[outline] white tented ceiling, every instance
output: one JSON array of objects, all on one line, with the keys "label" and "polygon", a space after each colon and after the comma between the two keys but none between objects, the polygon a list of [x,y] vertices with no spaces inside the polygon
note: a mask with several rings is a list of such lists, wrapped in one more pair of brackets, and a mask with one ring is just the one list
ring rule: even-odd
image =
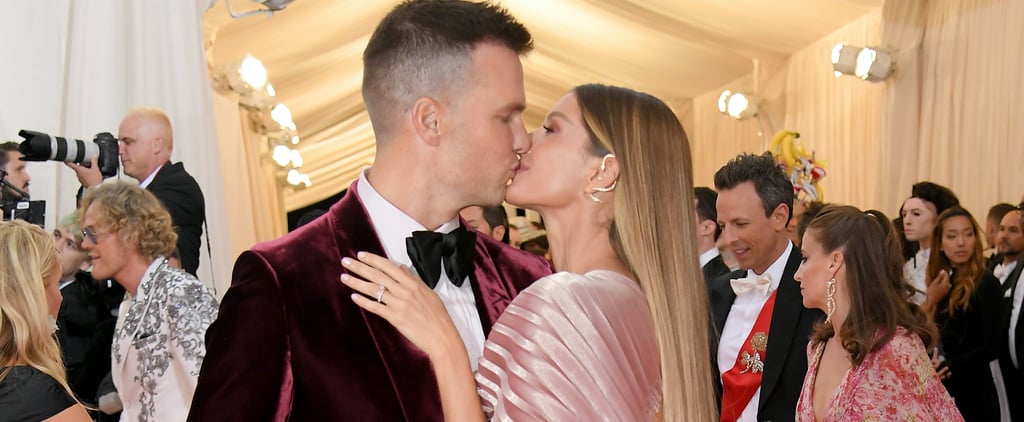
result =
[{"label": "white tented ceiling", "polygon": [[[881,6],[882,0],[511,0],[500,2],[534,34],[535,50],[524,60],[528,106],[527,125],[537,125],[548,108],[572,86],[591,81],[625,86],[652,93],[684,113],[693,97],[710,91],[751,72],[754,61],[777,62],[848,23]],[[314,188],[285,194],[285,207],[290,210],[306,206],[346,187],[362,167],[372,162],[373,142],[360,95],[362,50],[378,21],[394,6],[395,2],[374,0],[297,0],[285,10],[270,17],[263,15],[231,19],[224,0],[219,0],[206,14],[207,37],[212,41],[210,60],[213,67],[239,62],[248,53],[264,62],[279,99],[290,107],[302,141],[298,146],[306,161],[302,170],[313,178]],[[246,0],[229,0],[236,11],[253,9],[257,4]]]}]

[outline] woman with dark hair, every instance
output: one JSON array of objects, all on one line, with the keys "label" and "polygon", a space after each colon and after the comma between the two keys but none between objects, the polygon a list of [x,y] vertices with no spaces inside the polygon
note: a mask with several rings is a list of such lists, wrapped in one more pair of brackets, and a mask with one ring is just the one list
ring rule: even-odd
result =
[{"label": "woman with dark hair", "polygon": [[940,360],[946,368],[943,382],[967,421],[999,421],[1000,409],[997,397],[997,389],[989,363],[998,358],[1002,309],[1002,290],[998,279],[985,269],[982,244],[977,237],[982,233],[974,217],[965,209],[956,206],[939,213],[931,239],[931,253],[926,271],[930,291],[937,291],[937,296],[930,295],[923,308],[934,315],[934,320],[940,331]]},{"label": "woman with dark hair", "polygon": [[808,370],[797,407],[797,419],[810,421],[883,420],[962,420],[953,402],[940,382],[928,358],[926,346],[934,344],[936,331],[925,313],[908,301],[914,290],[903,277],[900,245],[889,219],[879,211],[862,212],[851,206],[826,206],[810,223],[804,235],[801,250],[804,258],[794,278],[799,282],[805,307],[820,309],[826,313],[826,320],[815,327],[808,345]]},{"label": "woman with dark hair", "polygon": [[358,305],[386,319],[429,356],[434,367],[446,420],[495,420],[639,420],[702,421],[717,419],[709,354],[707,296],[694,242],[696,213],[690,205],[694,202],[689,144],[682,126],[668,105],[650,95],[623,88],[586,84],[572,90],[549,113],[542,128],[533,133],[533,148],[523,157],[505,196],[509,203],[539,211],[545,222],[556,274],[540,279],[516,297],[490,330],[475,379],[462,342],[439,298],[412,273],[382,258],[361,253],[359,259],[377,269],[346,257],[345,269],[370,281],[365,283],[345,273],[341,281],[361,294],[352,295]]}]

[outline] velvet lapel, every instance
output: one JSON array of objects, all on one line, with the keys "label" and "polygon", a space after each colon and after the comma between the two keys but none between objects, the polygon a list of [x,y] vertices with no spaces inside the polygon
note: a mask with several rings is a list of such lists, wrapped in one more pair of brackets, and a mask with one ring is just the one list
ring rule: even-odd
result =
[{"label": "velvet lapel", "polygon": [[488,336],[491,328],[501,314],[513,299],[515,293],[510,290],[510,286],[503,281],[487,248],[478,234],[476,246],[476,254],[474,258],[474,269],[471,275],[472,286],[484,336]]},{"label": "velvet lapel", "polygon": [[[426,409],[438,409],[440,401],[435,376],[429,360],[426,355],[412,344],[384,319],[358,308],[373,341],[395,393],[406,420],[414,420],[425,415]],[[385,256],[383,247],[363,205],[356,194],[356,181],[350,187],[348,192],[331,210],[330,225],[334,233],[338,252],[337,262],[340,264],[341,257],[355,257],[357,252],[363,251]],[[341,286],[350,292],[347,287]]]},{"label": "velvet lapel", "polygon": [[[763,375],[758,409],[761,409],[777,384],[782,374],[782,370],[789,354],[800,315],[803,309],[802,298],[799,288],[793,277],[799,267],[801,259],[801,250],[794,245],[787,262],[782,279],[779,283],[775,306],[773,312],[766,354],[765,369]],[[804,353],[801,349],[798,353]]]}]

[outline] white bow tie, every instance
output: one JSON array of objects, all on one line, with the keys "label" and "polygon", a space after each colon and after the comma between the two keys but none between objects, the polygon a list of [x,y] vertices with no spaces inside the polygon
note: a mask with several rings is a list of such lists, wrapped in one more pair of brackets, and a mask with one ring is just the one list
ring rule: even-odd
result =
[{"label": "white bow tie", "polygon": [[736,295],[739,296],[751,291],[757,291],[763,296],[767,296],[772,282],[770,274],[766,274],[759,276],[748,277],[730,280],[731,287]]}]

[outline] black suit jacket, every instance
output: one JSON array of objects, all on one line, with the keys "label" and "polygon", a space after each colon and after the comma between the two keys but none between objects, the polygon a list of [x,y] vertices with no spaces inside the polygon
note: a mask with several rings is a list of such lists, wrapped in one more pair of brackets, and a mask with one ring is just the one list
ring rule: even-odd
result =
[{"label": "black suit jacket", "polygon": [[[801,252],[794,244],[778,287],[771,322],[757,416],[757,421],[791,421],[795,419],[796,406],[807,369],[806,349],[813,326],[825,317],[821,311],[804,308],[802,304],[802,295],[793,277],[800,264]],[[740,270],[721,277],[712,282],[709,290],[714,326],[712,353],[713,368],[717,371],[718,367],[717,355],[720,336],[736,296],[728,279],[746,277],[746,270]],[[722,387],[720,377],[715,377],[717,394],[720,402]]]},{"label": "black suit jacket", "polygon": [[703,276],[709,288],[712,281],[726,274],[730,273],[730,268],[725,264],[721,255],[718,255],[702,267]]},{"label": "black suit jacket", "polygon": [[199,185],[191,175],[187,173],[182,163],[173,163],[167,162],[157,173],[146,189],[155,195],[163,204],[170,214],[178,236],[177,245],[182,267],[185,271],[195,276],[199,263],[202,228],[205,218],[205,204],[204,197]]},{"label": "black suit jacket", "polygon": [[[67,371],[67,380],[75,394],[82,400],[88,403],[95,403],[97,386],[110,369],[110,353],[116,317],[106,303],[104,295],[108,294],[107,289],[100,289],[88,272],[78,272],[75,277],[75,281],[60,290],[63,298],[57,318],[58,329],[57,336]],[[119,297],[123,297],[124,289],[114,283],[115,292],[119,292]]]},{"label": "black suit jacket", "polygon": [[[1010,355],[1008,336],[1012,313],[1012,299],[1017,290],[1024,287],[1019,281],[1024,265],[1024,256],[1018,259],[1016,267],[1009,275],[1002,287],[1004,292],[1003,313],[1002,322],[1000,326],[1000,336],[1003,340],[1000,345],[999,360],[1008,397],[1024,397],[1024,324],[1023,311],[1018,315],[1015,333],[1015,350],[1011,351],[1016,354],[1020,368],[1014,368]],[[1011,413],[1014,420],[1024,420],[1024,400],[1010,400]]]}]

